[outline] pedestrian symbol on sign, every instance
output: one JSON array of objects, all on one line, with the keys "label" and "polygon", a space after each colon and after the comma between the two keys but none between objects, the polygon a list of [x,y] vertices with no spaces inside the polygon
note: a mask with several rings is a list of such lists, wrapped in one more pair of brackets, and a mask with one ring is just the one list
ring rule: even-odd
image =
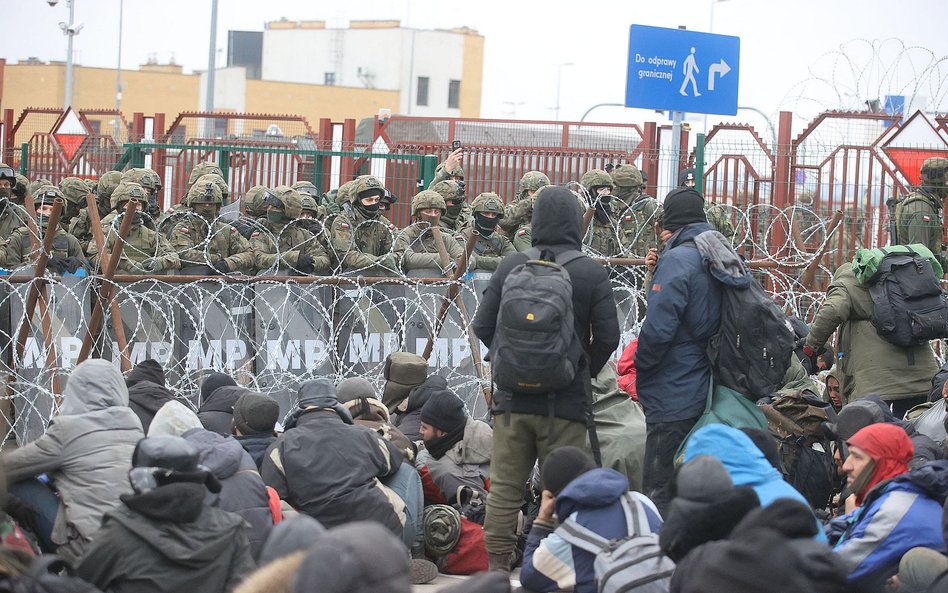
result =
[{"label": "pedestrian symbol on sign", "polygon": [[[684,59],[684,69],[685,77],[679,91],[681,95],[688,96],[685,90],[689,82],[691,83],[693,90],[693,96],[698,97],[702,95],[698,91],[698,89],[695,74],[700,73],[695,58],[695,47],[690,47],[690,54]],[[713,83],[711,86],[711,90],[713,90]]]}]

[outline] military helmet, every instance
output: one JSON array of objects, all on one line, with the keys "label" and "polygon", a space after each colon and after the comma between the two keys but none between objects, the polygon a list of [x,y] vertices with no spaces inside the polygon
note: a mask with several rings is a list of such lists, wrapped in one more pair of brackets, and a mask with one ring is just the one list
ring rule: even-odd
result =
[{"label": "military helmet", "polygon": [[504,205],[499,196],[495,193],[490,192],[486,192],[478,195],[472,203],[472,209],[474,213],[485,212],[496,213],[499,219],[504,217]]},{"label": "military helmet", "polygon": [[428,208],[436,208],[441,210],[443,214],[446,210],[446,204],[444,198],[437,192],[433,190],[423,190],[414,196],[411,202],[411,212],[413,216],[420,210]]},{"label": "military helmet", "polygon": [[16,185],[22,185],[25,190],[29,186],[31,182],[29,178],[21,174],[16,174]]},{"label": "military helmet", "polygon": [[122,180],[122,173],[118,171],[109,171],[100,176],[97,186],[97,195],[102,198],[107,199],[111,199],[112,194]]},{"label": "military helmet", "polygon": [[307,211],[313,213],[314,217],[318,212],[318,204],[315,198],[307,193],[299,190],[295,190],[301,195],[301,207],[302,211]]},{"label": "military helmet", "polygon": [[925,160],[922,165],[921,170],[921,183],[928,186],[941,188],[945,188],[948,175],[948,159],[941,157],[933,157]]},{"label": "military helmet", "polygon": [[580,182],[583,188],[589,193],[593,193],[595,189],[602,187],[607,187],[612,188],[613,184],[612,177],[605,170],[599,169],[594,169],[585,173],[582,177]]},{"label": "military helmet", "polygon": [[122,175],[122,180],[137,183],[150,192],[159,192],[162,186],[159,176],[154,170],[146,168],[135,168],[125,171]]},{"label": "military helmet", "polygon": [[541,188],[545,186],[549,186],[551,183],[547,175],[539,171],[529,171],[523,175],[520,181],[520,189],[519,196],[522,197],[526,196],[528,191],[532,191],[536,192]]},{"label": "military helmet", "polygon": [[195,165],[190,174],[188,181],[188,185],[189,187],[198,181],[200,177],[206,174],[213,173],[223,178],[223,174],[221,169],[216,163],[209,161],[205,161]]},{"label": "military helmet", "polygon": [[310,196],[317,199],[320,197],[319,191],[314,184],[308,181],[298,181],[290,187],[302,194]]},{"label": "military helmet", "polygon": [[31,196],[38,190],[42,187],[48,185],[55,185],[49,180],[44,178],[40,178],[30,182],[28,186],[28,191]]},{"label": "military helmet", "polygon": [[285,185],[281,185],[274,188],[265,194],[265,201],[268,205],[272,205],[283,210],[285,216],[290,219],[295,219],[299,218],[302,211],[302,195],[297,191]]},{"label": "military helmet", "polygon": [[266,215],[266,205],[263,199],[267,189],[264,185],[257,185],[250,188],[243,197],[240,205],[248,216],[255,217]]},{"label": "military helmet", "polygon": [[0,180],[5,179],[9,182],[11,188],[16,186],[17,182],[17,176],[16,172],[13,168],[8,165],[4,163],[0,163]]},{"label": "military helmet", "polygon": [[449,200],[456,200],[463,199],[463,194],[460,186],[455,180],[445,180],[437,183],[430,187],[430,190],[435,191],[440,194],[446,203]]},{"label": "military helmet", "polygon": [[356,184],[356,180],[351,180],[341,185],[337,190],[335,198],[335,203],[341,206],[342,204],[352,202],[352,191]]},{"label": "military helmet", "polygon": [[643,177],[638,168],[630,164],[624,164],[615,168],[611,174],[612,180],[615,186],[621,188],[628,188],[632,190],[641,189],[644,185]]},{"label": "military helmet", "polygon": [[222,200],[229,200],[229,189],[224,179],[221,175],[212,173],[207,174],[203,175],[197,179],[196,183],[211,181],[217,186],[220,191],[222,196]]},{"label": "military helmet", "polygon": [[85,181],[77,177],[67,177],[62,180],[59,185],[59,189],[67,202],[82,207],[85,205],[85,197],[90,193]]},{"label": "military helmet", "polygon": [[128,181],[123,181],[115,188],[111,195],[111,205],[113,209],[118,209],[123,202],[127,202],[131,199],[135,199],[139,201],[145,201],[147,194],[140,184]]},{"label": "military helmet", "polygon": [[88,193],[97,194],[97,180],[93,179],[84,179],[84,183],[85,183],[87,187]]},{"label": "military helmet", "polygon": [[57,199],[61,199],[66,200],[61,190],[53,184],[47,184],[38,188],[33,195],[34,207],[38,207],[44,204],[52,204]]},{"label": "military helmet", "polygon": [[384,195],[384,186],[377,178],[371,175],[366,175],[358,178],[350,192],[350,201],[354,203],[361,199],[368,197],[372,195],[377,195],[381,199]]},{"label": "military helmet", "polygon": [[217,184],[211,179],[203,179],[196,182],[189,190],[187,194],[187,202],[189,206],[193,206],[198,203],[211,203],[220,205],[223,201],[221,192]]}]

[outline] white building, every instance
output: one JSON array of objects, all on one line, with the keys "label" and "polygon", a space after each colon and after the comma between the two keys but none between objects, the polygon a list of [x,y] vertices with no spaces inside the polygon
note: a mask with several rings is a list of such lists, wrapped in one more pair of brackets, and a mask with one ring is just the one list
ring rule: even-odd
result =
[{"label": "white building", "polygon": [[268,22],[263,36],[261,79],[266,80],[400,91],[399,114],[418,116],[479,117],[482,83],[484,38],[475,31],[465,28],[446,30],[416,30],[402,27],[399,21],[351,21],[348,28],[327,28],[325,21],[281,21]]}]

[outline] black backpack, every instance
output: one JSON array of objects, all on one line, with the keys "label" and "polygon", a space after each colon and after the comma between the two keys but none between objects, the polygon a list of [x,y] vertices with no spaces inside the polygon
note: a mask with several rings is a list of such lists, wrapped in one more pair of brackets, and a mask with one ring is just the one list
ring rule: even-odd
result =
[{"label": "black backpack", "polygon": [[868,289],[873,303],[872,322],[879,336],[897,346],[910,347],[936,339],[948,337],[948,305],[942,293],[939,280],[935,274],[930,260],[913,252],[905,253],[893,252],[884,256]]},{"label": "black backpack", "polygon": [[708,351],[716,382],[755,400],[769,396],[782,384],[789,365],[794,345],[794,334],[787,321],[787,316],[752,276],[749,286],[743,289],[738,289],[719,283],[722,289],[721,322],[719,331],[710,341]]},{"label": "black backpack", "polygon": [[512,269],[504,281],[498,311],[495,334],[491,346],[491,364],[493,379],[498,387],[506,391],[529,394],[548,394],[567,387],[575,378],[583,352],[579,339],[575,331],[571,279],[564,266],[584,256],[580,251],[570,250],[548,259],[543,259],[539,249],[532,248],[525,251],[528,261]]}]

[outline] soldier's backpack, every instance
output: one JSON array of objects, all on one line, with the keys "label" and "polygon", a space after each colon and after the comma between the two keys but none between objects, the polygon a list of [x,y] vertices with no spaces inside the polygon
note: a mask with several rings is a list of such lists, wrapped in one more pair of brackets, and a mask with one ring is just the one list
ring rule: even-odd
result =
[{"label": "soldier's backpack", "polygon": [[879,336],[897,346],[910,347],[936,339],[948,337],[948,304],[941,290],[940,281],[929,258],[919,254],[914,245],[903,252],[886,252],[878,266],[876,273],[869,281],[869,292],[873,303],[872,322]]},{"label": "soldier's backpack", "polygon": [[569,263],[585,256],[579,251],[571,250],[552,257],[536,248],[525,250],[528,261],[512,269],[503,284],[497,318],[495,334],[491,346],[491,364],[493,379],[499,388],[513,392],[529,394],[550,394],[567,386],[574,380],[583,352],[579,338],[575,332],[571,279],[565,267]]},{"label": "soldier's backpack", "polygon": [[595,555],[594,571],[598,593],[669,593],[670,579],[676,564],[661,551],[657,534],[651,532],[640,507],[641,503],[628,491],[620,498],[626,520],[628,537],[616,540],[609,540],[581,525],[571,517],[562,522],[555,532],[566,542]]}]

